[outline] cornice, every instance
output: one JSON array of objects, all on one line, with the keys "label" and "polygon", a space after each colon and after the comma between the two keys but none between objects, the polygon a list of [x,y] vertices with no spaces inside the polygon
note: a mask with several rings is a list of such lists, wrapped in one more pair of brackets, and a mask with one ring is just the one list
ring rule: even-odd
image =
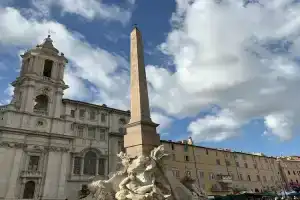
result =
[{"label": "cornice", "polygon": [[56,87],[60,87],[64,90],[68,88],[69,86],[65,84],[60,80],[56,80],[48,78],[44,78],[41,76],[40,76],[35,73],[33,74],[26,74],[22,76],[17,77],[16,80],[11,83],[13,86],[20,85],[25,81],[30,81],[32,80],[38,83],[49,84]]},{"label": "cornice", "polygon": [[1,131],[12,132],[18,134],[23,134],[39,136],[51,138],[55,138],[68,139],[75,139],[75,136],[63,135],[55,133],[51,133],[35,131],[21,129],[15,128],[6,127],[0,126],[0,133]]},{"label": "cornice", "polygon": [[8,148],[23,149],[26,151],[33,151],[50,152],[69,152],[70,150],[71,149],[66,147],[50,146],[34,146],[34,148],[29,148],[28,149],[29,145],[24,143],[10,142],[6,141],[2,141],[1,143],[0,141],[0,147],[4,148]]},{"label": "cornice", "polygon": [[23,149],[27,147],[27,144],[21,143],[11,142],[4,141],[0,142],[0,147],[5,148],[10,148]]},{"label": "cornice", "polygon": [[70,99],[62,99],[62,102],[65,103],[80,105],[87,106],[85,107],[89,107],[93,108],[92,107],[100,109],[108,112],[109,113],[116,113],[121,115],[125,115],[129,117],[130,115],[130,111],[126,111],[113,108],[109,107],[108,108],[105,104],[101,105],[94,104],[86,102],[79,101]]}]

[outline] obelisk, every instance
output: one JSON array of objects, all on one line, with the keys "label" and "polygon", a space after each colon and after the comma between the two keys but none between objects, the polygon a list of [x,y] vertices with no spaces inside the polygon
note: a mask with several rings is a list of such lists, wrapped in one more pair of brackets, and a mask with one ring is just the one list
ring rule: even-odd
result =
[{"label": "obelisk", "polygon": [[145,68],[144,59],[143,45],[141,33],[135,25],[132,31],[130,37],[131,44],[130,51],[130,81],[131,79],[130,87],[131,109],[131,117],[130,121],[126,126],[126,134],[124,137],[124,146],[128,155],[131,157],[135,157],[141,155],[148,155],[152,149],[160,144],[160,138],[156,131],[157,124],[152,121],[150,115],[149,101]]}]

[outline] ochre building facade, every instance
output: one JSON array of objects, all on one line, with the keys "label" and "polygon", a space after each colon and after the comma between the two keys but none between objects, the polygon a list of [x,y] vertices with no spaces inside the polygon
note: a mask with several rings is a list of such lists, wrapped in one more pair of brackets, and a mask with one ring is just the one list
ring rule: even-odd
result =
[{"label": "ochre building facade", "polygon": [[169,158],[165,164],[168,169],[172,171],[174,176],[180,179],[186,176],[190,176],[197,182],[195,183],[204,189],[208,195],[222,195],[245,191],[253,192],[272,191],[277,192],[292,189],[292,185],[297,186],[300,179],[300,162],[282,157],[270,157],[260,153],[248,153],[232,151],[229,149],[217,149],[192,145],[191,139],[181,142],[161,141],[169,155]]}]

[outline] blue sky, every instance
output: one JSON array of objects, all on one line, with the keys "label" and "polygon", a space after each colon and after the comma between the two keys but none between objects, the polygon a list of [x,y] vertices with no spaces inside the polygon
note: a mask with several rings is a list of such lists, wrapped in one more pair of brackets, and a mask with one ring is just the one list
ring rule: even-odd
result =
[{"label": "blue sky", "polygon": [[192,136],[196,144],[213,147],[228,148],[249,152],[263,152],[269,155],[292,155],[299,154],[298,144],[300,140],[298,131],[300,120],[299,92],[298,87],[300,80],[299,58],[300,40],[299,34],[300,26],[299,17],[300,5],[294,1],[262,0],[258,3],[251,3],[245,6],[244,1],[234,0],[224,0],[219,2],[195,0],[178,0],[158,1],[126,0],[122,1],[112,0],[3,0],[0,3],[0,90],[3,94],[0,98],[0,104],[8,104],[12,94],[12,89],[9,85],[18,75],[21,52],[42,42],[50,30],[55,46],[66,55],[70,62],[66,70],[65,79],[70,88],[65,93],[65,97],[100,104],[104,103],[110,106],[128,110],[129,106],[129,35],[134,23],[137,24],[143,35],[146,67],[153,120],[161,124],[159,130],[163,139],[180,140]]}]

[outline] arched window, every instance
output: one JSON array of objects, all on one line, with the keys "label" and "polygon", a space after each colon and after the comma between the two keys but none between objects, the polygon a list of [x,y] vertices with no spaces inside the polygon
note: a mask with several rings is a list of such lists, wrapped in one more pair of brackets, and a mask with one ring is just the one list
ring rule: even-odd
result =
[{"label": "arched window", "polygon": [[84,171],[83,173],[87,175],[96,175],[96,168],[97,156],[95,152],[90,151],[86,153],[84,159]]},{"label": "arched window", "polygon": [[43,111],[47,111],[48,109],[48,103],[49,101],[47,96],[45,95],[39,95],[35,98],[35,102],[34,109],[36,110]]},{"label": "arched window", "polygon": [[35,183],[33,181],[29,181],[27,182],[26,182],[24,190],[23,199],[33,199],[34,197],[35,187]]}]

